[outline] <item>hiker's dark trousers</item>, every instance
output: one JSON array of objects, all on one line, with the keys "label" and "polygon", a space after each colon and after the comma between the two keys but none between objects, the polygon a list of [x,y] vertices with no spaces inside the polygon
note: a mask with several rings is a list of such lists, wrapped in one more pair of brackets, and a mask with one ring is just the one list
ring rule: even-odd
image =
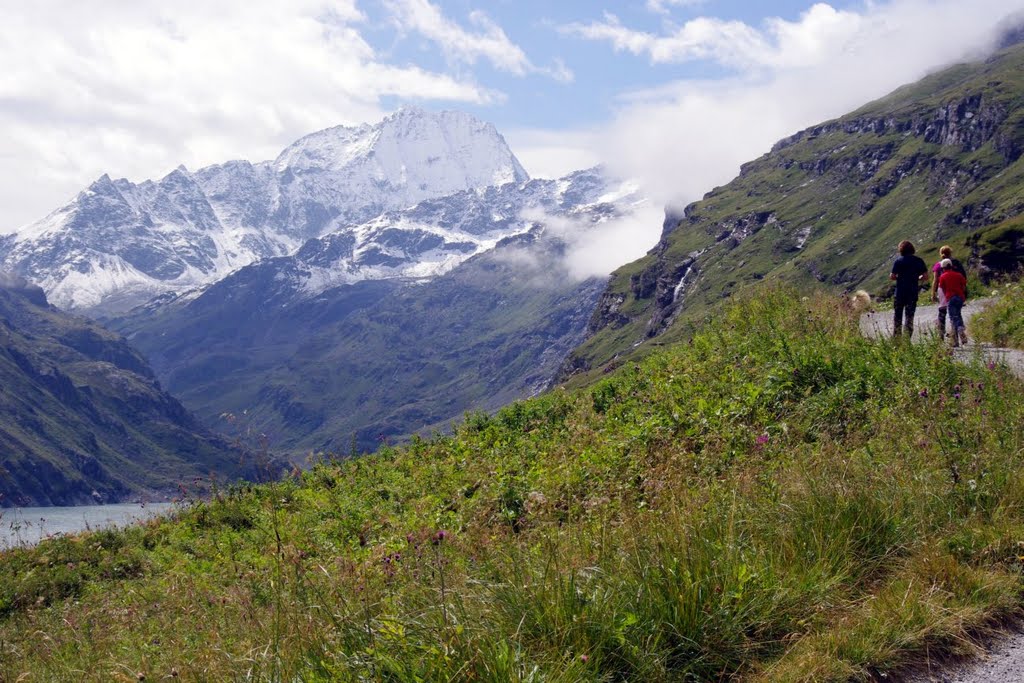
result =
[{"label": "hiker's dark trousers", "polygon": [[895,300],[894,313],[893,330],[894,336],[901,336],[905,325],[908,337],[913,334],[914,324],[914,319],[917,303],[917,299],[910,300]]},{"label": "hiker's dark trousers", "polygon": [[962,316],[962,309],[965,301],[958,296],[952,296],[948,302],[948,313],[954,336],[956,336],[965,326]]}]

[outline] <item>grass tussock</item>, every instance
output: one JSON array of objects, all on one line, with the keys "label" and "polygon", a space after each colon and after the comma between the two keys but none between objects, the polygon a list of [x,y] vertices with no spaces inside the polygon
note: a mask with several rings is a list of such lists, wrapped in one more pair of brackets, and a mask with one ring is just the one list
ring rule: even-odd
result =
[{"label": "grass tussock", "polygon": [[1024,349],[1024,280],[1003,286],[999,298],[989,306],[971,319],[971,331],[978,340],[989,342],[1000,347]]},{"label": "grass tussock", "polygon": [[5,553],[0,568],[0,680],[147,680],[494,681],[864,680],[934,651],[968,648],[969,634],[1020,607],[1024,540],[1024,483],[1018,473],[1024,450],[1024,388],[1003,369],[955,363],[943,347],[864,340],[846,301],[822,295],[804,299],[790,289],[765,289],[733,304],[686,343],[622,369],[584,391],[558,391],[507,407],[495,416],[469,415],[453,433],[349,461],[324,461],[290,480],[223,492],[176,515],[119,532],[63,539]]}]

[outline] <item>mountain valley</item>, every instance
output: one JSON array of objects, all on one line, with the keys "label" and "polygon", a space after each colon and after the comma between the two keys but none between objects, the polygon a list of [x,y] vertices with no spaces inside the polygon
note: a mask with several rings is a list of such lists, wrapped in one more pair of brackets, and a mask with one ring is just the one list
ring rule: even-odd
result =
[{"label": "mountain valley", "polygon": [[63,505],[116,502],[132,499],[163,500],[180,495],[179,486],[206,488],[211,477],[225,481],[241,478],[260,479],[276,475],[274,460],[260,461],[252,454],[205,430],[172,396],[164,392],[144,358],[120,338],[87,319],[67,315],[49,305],[41,288],[6,276],[0,284],[0,453],[0,507],[32,505]]},{"label": "mountain valley", "polygon": [[[464,115],[405,109],[374,126],[328,129],[300,139],[271,163],[232,162],[190,173],[180,168],[158,182],[132,183],[101,178],[71,204],[0,244],[2,261],[24,272],[36,268],[57,299],[98,316],[146,354],[159,378],[208,428],[262,435],[263,444],[299,460],[312,453],[366,452],[416,433],[443,430],[470,410],[488,411],[548,388],[557,379],[584,382],[631,357],[686,336],[722,299],[763,280],[828,285],[843,291],[865,286],[884,297],[893,244],[908,236],[926,250],[948,240],[985,276],[1011,271],[1021,262],[1021,156],[1022,48],[1015,43],[983,63],[953,66],[839,119],[799,132],[742,168],[738,178],[665,220],[661,240],[647,256],[605,277],[570,272],[568,255],[604,224],[634,220],[647,201],[639,188],[595,168],[554,180],[530,179],[494,128]],[[129,263],[147,279],[110,279]]]},{"label": "mountain valley", "polygon": [[[440,428],[469,409],[490,410],[546,388],[565,356],[580,341],[604,277],[579,278],[565,264],[567,239],[587,239],[587,231],[624,217],[644,200],[627,184],[611,183],[598,170],[576,173],[562,180],[538,180],[457,194],[379,217],[375,243],[389,248],[388,261],[376,261],[389,274],[422,267],[423,255],[442,248],[439,235],[464,234],[467,246],[459,256],[480,252],[432,278],[386,277],[345,282],[353,270],[362,269],[359,242],[347,231],[308,241],[294,256],[266,260],[239,270],[196,296],[156,303],[109,322],[149,356],[168,388],[210,425],[222,424],[220,414],[245,412],[255,427],[271,436],[271,444],[297,454],[311,451],[348,452],[353,441],[359,450],[374,450],[382,438],[403,438],[412,432]],[[566,237],[543,224],[543,215],[572,220],[576,232]],[[539,221],[522,217],[530,210],[543,212]],[[494,246],[480,249],[481,235]],[[499,206],[506,217],[494,217]]]}]

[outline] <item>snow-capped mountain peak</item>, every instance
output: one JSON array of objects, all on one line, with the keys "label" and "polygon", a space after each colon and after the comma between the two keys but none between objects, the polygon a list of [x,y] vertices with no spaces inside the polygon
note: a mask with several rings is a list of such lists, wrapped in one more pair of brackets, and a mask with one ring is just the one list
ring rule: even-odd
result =
[{"label": "snow-capped mountain peak", "polygon": [[402,195],[407,207],[431,196],[444,195],[473,188],[529,180],[528,175],[492,124],[486,123],[462,112],[448,111],[432,113],[416,108],[403,108],[377,124],[354,127],[337,126],[305,136],[285,149],[273,164],[278,173],[290,172],[300,175],[315,171],[343,174],[348,182],[364,179]]},{"label": "snow-capped mountain peak", "polygon": [[432,112],[406,107],[374,125],[337,126],[305,136],[286,148],[275,160],[256,163],[232,161],[191,172],[182,165],[159,179],[135,183],[104,174],[66,205],[0,243],[0,268],[21,274],[44,287],[54,303],[61,307],[119,311],[165,292],[179,291],[212,282],[258,259],[291,254],[309,239],[366,223],[387,212],[408,208],[427,200],[486,187],[527,181],[529,177],[494,126],[461,112]]}]

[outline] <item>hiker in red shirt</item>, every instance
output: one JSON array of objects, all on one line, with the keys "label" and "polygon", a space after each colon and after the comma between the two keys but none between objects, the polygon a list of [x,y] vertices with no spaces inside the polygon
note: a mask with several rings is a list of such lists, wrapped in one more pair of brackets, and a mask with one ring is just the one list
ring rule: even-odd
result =
[{"label": "hiker in red shirt", "polygon": [[953,261],[947,257],[941,261],[942,273],[938,280],[938,286],[942,291],[947,302],[948,313],[952,329],[952,343],[954,347],[967,343],[967,336],[962,314],[962,308],[967,298],[967,284],[965,276],[953,269]]}]

